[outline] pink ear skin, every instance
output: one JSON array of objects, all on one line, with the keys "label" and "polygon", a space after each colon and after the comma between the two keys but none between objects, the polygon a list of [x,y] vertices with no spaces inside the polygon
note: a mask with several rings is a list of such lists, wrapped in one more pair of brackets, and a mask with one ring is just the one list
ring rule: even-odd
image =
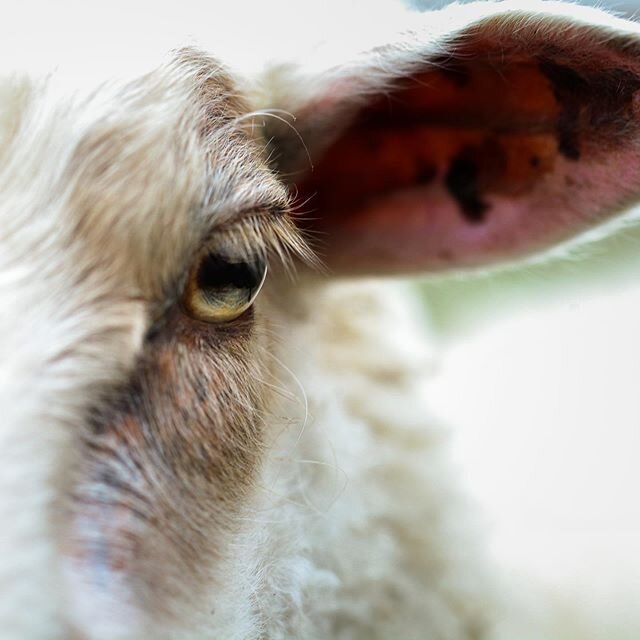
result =
[{"label": "pink ear skin", "polygon": [[640,43],[628,38],[611,39],[590,28],[565,26],[565,37],[545,38],[544,23],[519,23],[517,33],[504,27],[496,36],[489,27],[476,27],[452,44],[448,54],[434,59],[419,72],[398,81],[393,90],[371,101],[317,163],[298,190],[309,214],[302,224],[318,234],[321,252],[332,270],[351,273],[399,273],[483,265],[531,253],[566,239],[620,211],[640,194]]}]

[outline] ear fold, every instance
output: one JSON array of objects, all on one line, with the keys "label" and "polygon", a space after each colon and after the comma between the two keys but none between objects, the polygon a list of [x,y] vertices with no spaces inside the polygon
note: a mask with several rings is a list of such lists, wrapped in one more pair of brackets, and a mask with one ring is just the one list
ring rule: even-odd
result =
[{"label": "ear fold", "polygon": [[270,130],[282,175],[289,178],[306,213],[300,224],[317,233],[320,251],[332,269],[349,272],[404,272],[471,266],[510,259],[556,244],[620,212],[640,196],[640,31],[635,24],[611,18],[600,11],[556,3],[528,2],[524,10],[510,4],[477,3],[414,16],[429,23],[394,43],[373,50],[365,59],[321,75],[296,105],[280,105],[296,112],[296,127],[306,143],[314,165],[312,170],[299,141],[288,126]]}]

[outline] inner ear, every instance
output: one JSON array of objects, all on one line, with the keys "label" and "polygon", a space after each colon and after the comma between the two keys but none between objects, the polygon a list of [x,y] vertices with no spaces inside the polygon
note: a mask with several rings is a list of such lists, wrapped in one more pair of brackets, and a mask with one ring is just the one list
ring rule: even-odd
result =
[{"label": "inner ear", "polygon": [[[453,229],[499,223],[505,233],[505,215],[514,216],[534,200],[538,208],[550,199],[566,199],[574,188],[598,189],[578,167],[599,165],[612,166],[618,153],[627,149],[638,134],[638,102],[635,94],[640,88],[640,78],[622,45],[619,51],[615,42],[597,48],[585,38],[584,49],[573,39],[566,51],[560,44],[505,41],[485,36],[451,45],[447,54],[434,57],[423,68],[397,81],[389,90],[373,99],[315,165],[300,187],[300,197],[310,201],[307,225],[332,235],[339,229],[366,234],[388,233],[403,214],[416,215],[416,199],[420,199],[420,224],[414,224],[410,234],[427,227],[443,236],[450,236],[448,245],[416,266],[433,268],[457,251]],[[556,240],[575,231],[579,224],[548,224],[531,237],[534,245]],[[626,185],[616,185],[615,194],[596,193],[601,206],[611,207],[624,193]],[[493,249],[485,247],[476,255],[456,256],[456,263],[484,263]],[[372,209],[392,198],[396,214],[386,221]],[[501,252],[508,255],[509,238],[503,239]],[[514,254],[522,251],[521,234]],[[569,202],[562,210],[572,209]]]},{"label": "inner ear", "polygon": [[429,69],[399,82],[397,87],[364,109],[352,126],[325,155],[305,184],[306,190],[317,192],[316,206],[333,210],[349,208],[398,189],[440,182],[458,203],[461,216],[472,223],[482,221],[490,208],[483,195],[489,193],[517,195],[525,193],[543,176],[552,171],[558,156],[577,162],[583,154],[600,153],[618,145],[628,135],[635,104],[633,98],[640,85],[640,79],[633,71],[624,68],[602,69],[597,60],[577,68],[574,61],[554,50],[531,56],[512,52],[508,60],[504,59],[505,51],[494,51],[487,45],[432,60]]}]

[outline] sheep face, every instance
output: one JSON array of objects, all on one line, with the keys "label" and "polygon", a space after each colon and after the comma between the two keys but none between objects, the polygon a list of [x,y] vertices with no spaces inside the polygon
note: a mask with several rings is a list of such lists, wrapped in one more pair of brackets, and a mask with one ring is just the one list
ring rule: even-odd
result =
[{"label": "sheep face", "polygon": [[[31,492],[36,503],[47,503],[40,520],[32,515],[33,533],[18,527],[3,539],[3,556],[16,543],[16,576],[0,578],[9,592],[21,593],[42,570],[41,592],[29,596],[44,601],[57,591],[46,574],[62,572],[74,585],[56,606],[79,613],[79,623],[100,627],[94,603],[102,602],[105,627],[111,628],[113,611],[119,612],[116,628],[130,633],[137,625],[131,604],[169,613],[194,592],[193,585],[214,579],[212,569],[238,525],[234,520],[255,483],[266,441],[265,424],[273,387],[272,332],[265,311],[247,304],[260,286],[266,262],[271,259],[274,276],[278,270],[277,256],[305,249],[288,216],[288,193],[265,164],[262,144],[252,140],[241,118],[248,110],[225,73],[209,58],[185,51],[164,68],[127,86],[109,87],[90,96],[58,100],[55,81],[38,86],[8,80],[3,87],[3,172],[2,239],[3,299],[11,313],[2,320],[3,396],[12,407],[2,421],[2,449],[14,460],[3,472],[3,487],[17,494],[3,503],[3,519],[11,522],[30,507],[19,495]],[[42,537],[38,554],[18,543],[25,536]],[[94,589],[108,573],[111,587]],[[54,624],[43,618],[34,624]]]},{"label": "sheep face", "polygon": [[[246,515],[261,493],[262,472],[276,437],[286,426],[280,399],[284,368],[277,359],[294,326],[317,322],[304,300],[318,283],[304,265],[312,259],[302,236],[312,238],[334,273],[393,273],[476,265],[532,253],[611,217],[637,198],[639,192],[638,113],[640,41],[637,28],[594,11],[543,3],[526,9],[482,2],[438,13],[350,62],[309,75],[289,65],[238,85],[209,55],[184,49],[150,73],[128,82],[95,83],[89,92],[72,91],[54,76],[44,81],[11,76],[0,83],[0,336],[0,519],[3,523],[0,571],[0,623],[9,638],[141,638],[200,633],[235,638],[262,637],[269,622],[259,611],[270,594],[255,585],[268,583],[276,594],[280,577],[254,547],[260,525]],[[301,546],[320,565],[337,527],[326,540]],[[417,591],[433,577],[406,567]],[[285,274],[294,261],[303,275],[296,285]],[[475,626],[443,637],[473,637]],[[387,607],[402,612],[392,588]],[[268,266],[265,291],[256,299]],[[291,215],[297,205],[309,215]]]}]

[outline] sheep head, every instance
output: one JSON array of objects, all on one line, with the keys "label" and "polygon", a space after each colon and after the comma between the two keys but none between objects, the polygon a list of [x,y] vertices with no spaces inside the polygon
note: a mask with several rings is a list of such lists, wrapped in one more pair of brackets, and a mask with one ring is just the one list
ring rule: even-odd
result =
[{"label": "sheep head", "polygon": [[293,65],[276,68],[257,79],[235,78],[205,52],[182,48],[165,64],[134,80],[96,84],[89,93],[77,93],[53,76],[45,81],[10,77],[0,83],[0,300],[1,403],[0,446],[0,587],[0,625],[11,638],[51,638],[75,633],[81,638],[158,637],[162,629],[207,633],[208,616],[224,620],[234,637],[257,637],[261,632],[259,595],[234,591],[237,575],[250,585],[253,566],[239,566],[236,542],[252,524],[244,515],[258,492],[262,464],[283,421],[278,417],[280,372],[275,355],[287,337],[287,315],[312,323],[295,305],[300,291],[319,285],[307,239],[334,274],[389,274],[483,265],[537,252],[612,218],[637,199],[640,188],[639,116],[640,44],[637,27],[596,11],[552,3],[529,3],[527,9],[479,2],[412,19],[411,29],[343,64],[311,74]]}]

